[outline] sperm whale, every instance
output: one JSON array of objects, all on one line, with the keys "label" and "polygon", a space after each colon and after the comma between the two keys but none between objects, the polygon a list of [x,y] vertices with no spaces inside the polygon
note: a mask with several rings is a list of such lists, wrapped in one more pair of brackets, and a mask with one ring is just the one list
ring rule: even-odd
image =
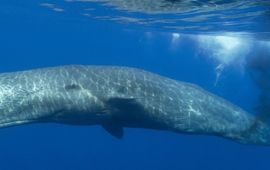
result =
[{"label": "sperm whale", "polygon": [[24,71],[5,73],[0,74],[0,128],[8,127],[30,123],[41,123],[46,122],[70,124],[71,125],[100,125],[108,132],[112,135],[118,138],[122,138],[124,134],[124,128],[145,128],[170,131],[178,133],[193,134],[200,134],[220,136],[226,138],[245,144],[270,145],[270,130],[267,124],[259,120],[253,115],[248,113],[237,106],[207,91],[196,85],[175,80],[140,69],[127,67],[115,66],[98,66],[76,65],[69,65],[47,68],[42,68]]}]

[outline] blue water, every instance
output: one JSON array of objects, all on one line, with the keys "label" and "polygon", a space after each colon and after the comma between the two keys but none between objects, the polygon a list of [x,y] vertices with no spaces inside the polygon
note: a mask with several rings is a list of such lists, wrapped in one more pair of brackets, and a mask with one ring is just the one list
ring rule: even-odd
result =
[{"label": "blue water", "polygon": [[[190,34],[184,34],[180,31],[157,29],[136,24],[129,24],[91,18],[79,15],[81,8],[71,6],[62,1],[34,1],[20,2],[13,0],[3,0],[0,6],[0,72],[16,71],[42,67],[70,64],[107,65],[121,65],[142,68],[175,79],[195,83],[212,92],[227,99],[252,113],[256,112],[255,108],[258,104],[262,89],[257,80],[269,81],[267,71],[270,67],[267,63],[270,52],[270,46],[267,37],[261,38],[252,37],[253,33],[270,33],[269,27],[262,30],[257,27],[250,27],[243,32],[250,32],[248,36],[241,37],[237,36],[232,39],[226,39],[226,29],[222,30],[221,37],[213,37],[198,35],[196,29]],[[257,170],[269,169],[270,153],[270,147],[241,145],[225,139],[211,136],[184,135],[167,132],[142,129],[125,129],[124,139],[118,140],[111,136],[99,126],[72,126],[52,124],[33,124],[3,129],[0,130],[0,170],[12,170],[16,169],[35,170],[57,170],[61,169],[70,170],[86,170],[90,169],[99,170],[107,169],[128,170],[147,170],[151,169],[160,170],[193,170],[197,169],[220,170],[234,169]],[[43,3],[53,3],[66,10],[52,10]],[[105,10],[100,5],[94,4],[102,14]],[[219,35],[219,30],[213,30],[215,35]],[[237,34],[237,30],[228,30]],[[88,3],[85,8],[90,8]],[[145,18],[145,13],[140,13]],[[270,95],[268,90],[265,95]],[[254,18],[248,18],[255,22]],[[241,27],[246,28],[244,23]],[[84,7],[84,3],[79,6]],[[268,8],[267,4],[263,7]]]}]

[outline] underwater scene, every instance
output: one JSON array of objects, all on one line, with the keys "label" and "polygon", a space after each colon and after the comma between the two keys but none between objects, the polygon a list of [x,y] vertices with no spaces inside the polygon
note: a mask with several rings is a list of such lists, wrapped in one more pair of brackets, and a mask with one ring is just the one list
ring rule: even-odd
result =
[{"label": "underwater scene", "polygon": [[26,1],[10,0],[2,0],[0,6],[0,170],[104,170],[108,169],[123,170],[241,170],[269,170],[270,152],[270,0],[30,0]]}]

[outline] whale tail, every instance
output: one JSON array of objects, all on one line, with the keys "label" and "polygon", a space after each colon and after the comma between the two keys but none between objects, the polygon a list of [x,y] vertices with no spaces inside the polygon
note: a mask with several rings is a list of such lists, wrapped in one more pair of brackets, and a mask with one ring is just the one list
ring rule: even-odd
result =
[{"label": "whale tail", "polygon": [[268,124],[258,119],[255,119],[254,123],[250,126],[248,130],[247,130],[241,134],[239,140],[238,140],[240,143],[247,144],[263,145],[270,146],[270,128]]},{"label": "whale tail", "polygon": [[[245,135],[251,139],[253,139],[253,142],[264,145],[270,145],[270,129],[269,125],[270,111],[270,107],[268,103],[264,102],[261,103],[256,109],[258,113],[256,115],[254,120],[250,127],[245,134]],[[258,140],[255,140],[256,139]]]}]

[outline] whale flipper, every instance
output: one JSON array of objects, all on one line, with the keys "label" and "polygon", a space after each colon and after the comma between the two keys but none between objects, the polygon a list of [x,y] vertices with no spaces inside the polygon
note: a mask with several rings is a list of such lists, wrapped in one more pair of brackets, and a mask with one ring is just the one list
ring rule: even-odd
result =
[{"label": "whale flipper", "polygon": [[110,134],[115,137],[119,139],[123,138],[124,132],[123,128],[122,126],[118,124],[113,122],[114,121],[109,121],[111,122],[107,122],[103,124],[102,123],[102,127]]},{"label": "whale flipper", "polygon": [[134,121],[136,116],[133,117],[132,115],[137,115],[141,112],[143,108],[138,101],[134,98],[130,97],[131,98],[119,97],[112,97],[114,98],[109,98],[106,102],[107,107],[106,111],[105,111],[108,116],[109,114],[109,119],[104,123],[102,125],[103,128],[109,133],[113,136],[119,139],[120,139],[124,136],[123,127],[124,127],[126,122],[130,123]]},{"label": "whale flipper", "polygon": [[113,97],[115,98],[111,98],[107,101],[107,105],[112,109],[116,109],[118,110],[113,110],[115,113],[115,111],[122,112],[126,112],[126,111],[130,112],[130,108],[134,108],[135,105],[135,108],[140,107],[137,102],[135,98],[127,98]]}]

